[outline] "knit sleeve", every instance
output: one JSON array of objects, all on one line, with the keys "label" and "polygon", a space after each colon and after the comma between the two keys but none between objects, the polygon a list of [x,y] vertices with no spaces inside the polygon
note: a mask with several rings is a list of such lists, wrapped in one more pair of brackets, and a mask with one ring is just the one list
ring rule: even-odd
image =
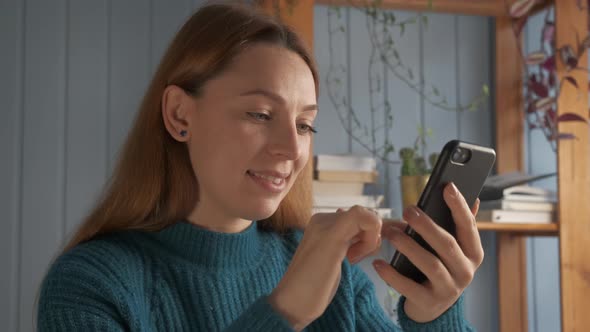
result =
[{"label": "knit sleeve", "polygon": [[404,310],[405,297],[401,297],[398,306],[399,321],[404,331],[435,332],[455,331],[466,332],[471,332],[476,330],[464,319],[463,310],[463,294],[457,302],[444,313],[433,321],[426,323],[417,323],[407,316]]},{"label": "knit sleeve", "polygon": [[462,307],[463,297],[461,296],[457,302],[443,314],[433,321],[426,323],[419,323],[414,321],[406,315],[404,309],[405,297],[401,298],[398,304],[399,327],[394,324],[391,319],[387,317],[377,300],[373,284],[363,271],[356,266],[352,266],[356,287],[356,292],[355,305],[357,321],[356,322],[358,331],[390,331],[421,332],[438,332],[455,331],[468,332],[474,330],[463,317],[463,312]]},{"label": "knit sleeve", "polygon": [[351,272],[353,280],[355,292],[354,297],[356,323],[356,330],[361,332],[378,331],[401,331],[399,327],[395,325],[391,318],[387,316],[377,299],[374,286],[372,282],[365,273],[357,266],[351,266]]},{"label": "knit sleeve", "polygon": [[88,258],[74,253],[62,256],[53,264],[45,278],[40,289],[37,316],[37,331],[126,331],[127,325],[120,312],[115,305],[117,301],[117,293],[111,282]]},{"label": "knit sleeve", "polygon": [[233,322],[226,330],[226,332],[241,331],[294,331],[287,320],[280,315],[270,304],[267,297],[261,297],[256,301]]}]

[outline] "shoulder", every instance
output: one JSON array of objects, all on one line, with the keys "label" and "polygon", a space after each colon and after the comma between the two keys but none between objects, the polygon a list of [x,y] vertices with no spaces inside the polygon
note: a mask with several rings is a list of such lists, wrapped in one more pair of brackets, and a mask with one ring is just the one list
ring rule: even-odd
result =
[{"label": "shoulder", "polygon": [[136,314],[138,309],[134,306],[134,295],[142,295],[145,289],[143,276],[147,260],[141,254],[142,250],[137,237],[142,236],[137,232],[124,232],[100,237],[79,245],[60,255],[51,265],[41,285],[37,309],[39,330],[69,330],[75,328],[87,327],[91,330],[110,330],[127,326],[127,319]]},{"label": "shoulder", "polygon": [[142,247],[142,242],[145,242],[141,233],[137,232],[120,232],[99,237],[84,243],[80,244],[59,256],[52,265],[48,273],[48,277],[66,271],[75,271],[86,274],[92,271],[94,276],[106,275],[116,273],[123,273],[127,270],[136,269],[137,265],[143,263],[141,256],[144,251]]},{"label": "shoulder", "polygon": [[107,298],[120,299],[124,298],[125,289],[129,289],[129,284],[135,281],[133,277],[144,271],[145,260],[142,256],[142,251],[135,238],[141,235],[130,232],[124,232],[101,237],[79,245],[60,255],[51,265],[41,286],[39,306],[50,305],[57,303],[75,303],[82,296],[87,299],[94,299],[101,301]]}]

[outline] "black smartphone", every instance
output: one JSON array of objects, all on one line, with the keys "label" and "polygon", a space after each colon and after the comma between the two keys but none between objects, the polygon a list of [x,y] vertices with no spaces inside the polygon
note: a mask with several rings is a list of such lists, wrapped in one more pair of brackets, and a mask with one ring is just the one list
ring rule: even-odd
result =
[{"label": "black smartphone", "polygon": [[[423,211],[435,222],[451,234],[456,237],[455,225],[451,212],[443,198],[443,190],[448,183],[453,182],[464,197],[470,207],[474,204],[494,164],[496,155],[494,149],[456,140],[452,140],[445,144],[417,204],[419,208]],[[419,283],[423,283],[427,278],[409,259],[397,250],[390,263],[401,274]],[[435,251],[409,226],[404,231],[422,246],[437,256]]]}]

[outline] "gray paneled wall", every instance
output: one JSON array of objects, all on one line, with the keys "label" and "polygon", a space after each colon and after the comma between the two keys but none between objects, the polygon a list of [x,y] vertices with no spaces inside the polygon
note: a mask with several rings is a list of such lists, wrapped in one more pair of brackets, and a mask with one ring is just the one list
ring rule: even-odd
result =
[{"label": "gray paneled wall", "polygon": [[3,106],[0,126],[2,161],[0,165],[0,208],[6,215],[0,229],[0,264],[4,267],[0,276],[0,325],[10,331],[33,331],[33,308],[39,285],[49,263],[65,240],[93,204],[110,172],[120,146],[125,137],[143,93],[158,61],[174,33],[199,2],[190,0],[178,1],[100,1],[80,0],[72,1],[9,0],[0,2],[0,70],[4,79],[0,81],[0,100]]},{"label": "gray paneled wall", "polygon": [[[200,2],[196,0],[71,1],[5,0],[0,3],[0,71],[4,79],[0,80],[0,100],[2,107],[0,126],[0,151],[4,157],[0,165],[0,210],[4,211],[5,218],[0,227],[0,324],[9,331],[32,331],[33,308],[39,284],[50,262],[64,241],[93,204],[109,174],[147,84],[173,34]],[[403,62],[414,70],[414,75],[437,87],[451,104],[468,101],[478,94],[483,84],[490,84],[491,41],[489,19],[475,17],[428,14],[428,27],[412,24],[397,42]],[[435,109],[389,73],[378,68],[373,74],[380,78],[383,88],[377,97],[391,100],[394,116],[393,125],[378,136],[389,135],[396,147],[413,144],[418,126],[431,127],[435,131],[425,153],[438,150],[444,140],[457,137],[484,144],[492,144],[491,111],[487,102],[476,112],[447,112]],[[369,43],[364,15],[356,10],[344,9],[338,21],[346,28],[344,33],[336,34],[332,46],[337,64],[342,64],[347,69],[342,88],[362,122],[369,120],[367,62]],[[322,79],[318,125],[315,147],[317,153],[367,152],[347,136],[328,99],[324,80],[329,64],[327,7],[317,6],[315,10],[315,52]],[[486,233],[481,235],[488,256],[468,292],[466,311],[469,320],[481,331],[497,331],[496,269],[494,238],[492,234]],[[399,164],[380,168],[389,203],[399,213]],[[386,291],[385,285],[376,284],[380,295]],[[398,18],[410,17],[413,13],[399,12]]]}]

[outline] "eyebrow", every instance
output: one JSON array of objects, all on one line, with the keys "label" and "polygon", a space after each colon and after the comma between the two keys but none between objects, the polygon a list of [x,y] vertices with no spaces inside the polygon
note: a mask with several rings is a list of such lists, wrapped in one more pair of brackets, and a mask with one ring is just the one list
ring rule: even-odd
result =
[{"label": "eyebrow", "polygon": [[[261,95],[273,100],[278,103],[282,104],[286,103],[284,98],[279,95],[267,90],[261,89],[255,89],[253,90],[247,91],[240,94],[240,96],[242,96]],[[307,111],[318,110],[318,108],[316,104],[311,104],[313,105],[308,105],[304,107],[303,106],[303,111]]]}]

